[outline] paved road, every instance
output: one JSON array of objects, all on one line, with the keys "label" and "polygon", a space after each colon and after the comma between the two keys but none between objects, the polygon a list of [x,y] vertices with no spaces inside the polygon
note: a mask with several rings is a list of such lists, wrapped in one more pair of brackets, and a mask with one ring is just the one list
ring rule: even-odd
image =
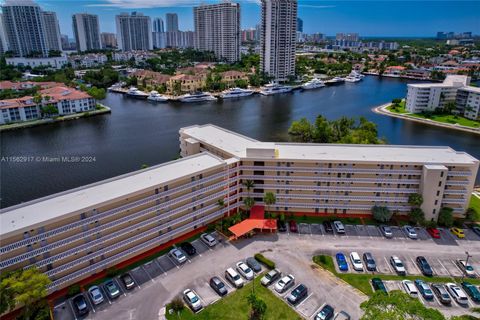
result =
[{"label": "paved road", "polygon": [[[337,311],[344,310],[351,314],[353,319],[358,319],[362,315],[358,305],[367,297],[325,272],[312,268],[312,256],[321,253],[333,254],[339,251],[346,253],[357,251],[361,254],[367,250],[379,257],[387,257],[396,254],[409,260],[417,255],[423,255],[430,259],[448,259],[463,258],[465,250],[472,255],[472,264],[480,271],[480,237],[472,236],[466,240],[447,239],[448,241],[436,242],[429,238],[421,240],[411,240],[405,237],[386,239],[380,236],[377,231],[347,228],[352,231],[345,236],[325,235],[321,228],[309,227],[310,233],[304,228],[305,234],[292,234],[258,235],[252,239],[243,240],[230,244],[223,242],[213,250],[208,249],[199,241],[194,243],[201,255],[193,258],[185,264],[180,266],[171,261],[167,263],[168,256],[159,259],[155,268],[142,266],[136,273],[147,273],[141,284],[141,288],[137,288],[106,307],[101,307],[89,315],[89,319],[142,319],[159,319],[159,310],[168,302],[186,288],[193,288],[207,304],[217,299],[208,287],[207,282],[212,275],[224,276],[224,270],[240,260],[259,252],[275,261],[282,272],[294,274],[298,283],[304,282],[309,287],[311,296],[295,310],[309,319],[324,302],[333,305]],[[463,314],[465,310],[450,310],[449,314]],[[156,270],[154,276],[148,275],[148,270]],[[411,263],[411,269],[415,271],[415,266]],[[448,272],[447,266],[444,272]],[[453,266],[451,272],[455,272]]]}]

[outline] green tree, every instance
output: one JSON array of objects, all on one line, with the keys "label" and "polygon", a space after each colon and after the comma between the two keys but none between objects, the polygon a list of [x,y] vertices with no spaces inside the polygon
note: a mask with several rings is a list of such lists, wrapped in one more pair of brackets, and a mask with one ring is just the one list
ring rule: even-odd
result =
[{"label": "green tree", "polygon": [[438,218],[438,224],[445,227],[452,227],[454,222],[453,215],[453,209],[448,207],[442,207],[440,210]]},{"label": "green tree", "polygon": [[416,207],[420,207],[423,203],[423,198],[420,194],[416,193],[414,193],[409,195],[408,202],[411,206]]},{"label": "green tree", "polygon": [[250,197],[246,197],[243,202],[246,209],[249,214],[251,209],[255,204],[255,203],[254,199]]},{"label": "green tree", "polygon": [[87,88],[87,93],[91,96],[97,100],[101,100],[106,98],[106,93],[105,89],[101,88],[98,88],[94,86],[88,89]]},{"label": "green tree", "polygon": [[0,314],[12,310],[15,305],[24,306],[23,311],[27,319],[35,310],[35,303],[47,295],[47,287],[51,282],[49,278],[35,267],[24,270],[18,270],[13,272],[2,274],[0,285]]},{"label": "green tree", "polygon": [[373,206],[371,212],[372,210],[372,212],[374,219],[380,222],[389,222],[393,214],[387,207],[383,206]]},{"label": "green tree", "polygon": [[243,182],[243,185],[247,190],[248,195],[250,196],[250,193],[252,189],[253,189],[255,185],[254,186],[254,181],[252,180],[247,180]]},{"label": "green tree", "polygon": [[445,320],[445,318],[440,311],[432,308],[428,308],[417,299],[410,296],[398,290],[393,290],[387,295],[380,291],[378,291],[367,301],[363,302],[360,306],[364,313],[361,320],[431,320]]},{"label": "green tree", "polygon": [[412,208],[410,212],[409,213],[409,221],[414,224],[416,225],[423,224],[425,220],[425,215],[422,209],[418,208]]},{"label": "green tree", "polygon": [[288,133],[293,136],[297,137],[300,142],[310,142],[312,141],[313,133],[313,127],[311,123],[305,118],[302,118],[298,121],[293,121],[289,129],[288,128]]},{"label": "green tree", "polygon": [[454,101],[449,101],[447,102],[446,102],[443,108],[443,112],[447,113],[448,114],[452,114],[452,112],[456,109],[456,105]]},{"label": "green tree", "polygon": [[[43,106],[41,109],[42,114],[47,117],[50,117],[58,114],[58,110],[57,107],[52,104],[50,104]],[[45,97],[45,98],[46,99],[48,96]]]},{"label": "green tree", "polygon": [[272,192],[266,192],[264,195],[264,202],[267,207],[267,209],[269,209],[269,207],[275,204],[276,202],[276,197],[274,193]]},{"label": "green tree", "polygon": [[247,298],[248,301],[251,307],[251,311],[249,317],[250,320],[260,320],[264,319],[265,313],[267,309],[267,306],[265,302],[252,293]]}]

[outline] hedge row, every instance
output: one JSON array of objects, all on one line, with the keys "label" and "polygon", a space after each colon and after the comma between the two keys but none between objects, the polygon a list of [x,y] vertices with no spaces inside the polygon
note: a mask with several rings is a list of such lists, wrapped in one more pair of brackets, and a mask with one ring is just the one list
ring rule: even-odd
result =
[{"label": "hedge row", "polygon": [[259,253],[258,253],[254,255],[255,259],[262,263],[263,264],[269,269],[274,269],[275,267],[275,263],[269,259],[267,258],[263,255]]}]

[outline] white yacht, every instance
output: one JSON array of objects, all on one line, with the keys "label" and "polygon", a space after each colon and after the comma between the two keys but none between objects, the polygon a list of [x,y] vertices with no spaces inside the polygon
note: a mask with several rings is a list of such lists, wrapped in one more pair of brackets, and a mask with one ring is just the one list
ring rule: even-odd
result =
[{"label": "white yacht", "polygon": [[147,98],[150,95],[146,93],[142,91],[141,91],[135,87],[130,87],[127,92],[126,95],[131,97],[143,99]]},{"label": "white yacht", "polygon": [[147,96],[147,100],[158,102],[165,102],[169,100],[167,96],[160,94],[156,91],[151,91],[148,97]]},{"label": "white yacht", "polygon": [[220,95],[220,97],[223,99],[234,98],[248,96],[252,95],[254,92],[253,90],[247,89],[237,88],[233,88],[223,91]]},{"label": "white yacht", "polygon": [[195,102],[210,101],[214,101],[218,99],[208,92],[196,92],[198,93],[190,94],[186,94],[178,98],[179,101],[184,102]]},{"label": "white yacht", "polygon": [[352,70],[351,75],[355,75],[354,76],[364,79],[363,78],[366,76],[361,73],[355,70]]},{"label": "white yacht", "polygon": [[320,88],[325,86],[325,83],[321,80],[317,78],[315,78],[307,82],[302,85],[302,88],[306,90]]},{"label": "white yacht", "polygon": [[345,82],[345,79],[340,77],[335,77],[331,79],[326,81],[325,84],[329,85],[333,85],[340,84]]},{"label": "white yacht", "polygon": [[263,95],[272,95],[282,93],[287,93],[292,91],[294,89],[290,86],[283,85],[271,83],[266,85],[265,85],[260,92]]}]

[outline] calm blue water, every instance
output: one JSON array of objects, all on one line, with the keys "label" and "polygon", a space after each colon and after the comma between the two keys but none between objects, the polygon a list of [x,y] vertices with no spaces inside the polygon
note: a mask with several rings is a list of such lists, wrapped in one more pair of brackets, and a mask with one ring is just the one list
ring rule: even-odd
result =
[{"label": "calm blue water", "polygon": [[139,169],[143,164],[154,165],[177,158],[179,150],[178,131],[181,127],[197,124],[212,123],[263,141],[284,141],[288,139],[286,131],[293,120],[306,117],[312,120],[320,113],[331,120],[343,116],[364,116],[378,125],[379,132],[390,144],[447,145],[457,150],[466,151],[480,159],[480,138],[476,135],[419,124],[379,115],[371,112],[371,108],[406,94],[406,81],[398,79],[380,79],[376,77],[366,77],[363,82],[322,88],[318,90],[266,97],[258,95],[231,101],[196,104],[155,104],[145,101],[130,99],[118,94],[109,94],[104,103],[112,108],[112,114],[45,126],[1,133],[1,156],[59,157],[64,156],[94,156],[95,162],[88,163],[52,163],[35,161],[26,163],[1,163],[1,206],[5,207]]}]

